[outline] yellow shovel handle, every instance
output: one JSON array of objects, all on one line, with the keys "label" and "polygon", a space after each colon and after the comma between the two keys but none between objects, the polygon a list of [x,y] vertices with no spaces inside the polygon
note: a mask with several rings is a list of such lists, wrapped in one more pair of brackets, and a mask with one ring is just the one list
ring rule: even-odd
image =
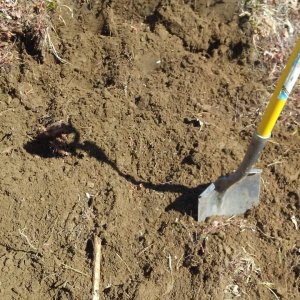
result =
[{"label": "yellow shovel handle", "polygon": [[258,135],[263,138],[269,138],[271,134],[273,128],[284,106],[289,95],[299,76],[300,72],[300,40],[299,38],[280,77],[277,84],[274,92],[271,98],[257,130]]}]

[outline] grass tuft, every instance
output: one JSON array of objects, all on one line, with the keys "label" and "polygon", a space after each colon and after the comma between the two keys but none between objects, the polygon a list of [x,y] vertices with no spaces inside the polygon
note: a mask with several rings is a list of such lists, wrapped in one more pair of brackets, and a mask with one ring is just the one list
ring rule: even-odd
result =
[{"label": "grass tuft", "polygon": [[58,4],[56,0],[34,0],[30,1],[22,0],[5,0],[0,2],[0,67],[11,65],[16,58],[14,51],[14,46],[18,41],[24,44],[26,49],[29,54],[42,58],[43,54],[43,49],[47,42],[47,33],[51,23],[50,21],[52,16],[55,12],[57,10]]},{"label": "grass tuft", "polygon": [[[300,28],[300,2],[297,0],[242,0],[242,10],[240,17],[247,17],[251,25],[253,32],[253,43],[259,58],[267,69],[268,78],[265,78],[268,91],[272,93],[276,82],[280,75],[286,63],[294,45],[299,36]],[[298,127],[300,118],[300,108],[296,101],[300,96],[299,82],[290,96],[287,106],[282,114],[281,119],[288,127]]]},{"label": "grass tuft", "polygon": [[253,31],[253,39],[256,49],[263,58],[264,62],[270,71],[269,76],[271,80],[277,79],[297,38],[300,28],[300,5],[298,4],[298,0],[282,0],[278,1],[274,0],[244,0],[242,7],[242,14],[248,14]]}]

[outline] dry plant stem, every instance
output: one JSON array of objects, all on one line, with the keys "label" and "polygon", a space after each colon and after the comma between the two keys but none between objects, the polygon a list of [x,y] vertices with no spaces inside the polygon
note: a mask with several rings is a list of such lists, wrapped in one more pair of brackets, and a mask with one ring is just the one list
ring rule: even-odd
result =
[{"label": "dry plant stem", "polygon": [[62,263],[61,265],[66,269],[71,270],[79,274],[86,276],[89,276],[87,274],[82,272],[79,270],[69,266],[69,265]]},{"label": "dry plant stem", "polygon": [[24,232],[25,228],[22,230],[19,229],[19,231],[20,235],[24,237],[28,244],[33,250],[37,251],[38,249],[34,246],[33,245],[30,241],[27,235],[24,234]]},{"label": "dry plant stem", "polygon": [[150,244],[150,245],[146,247],[137,254],[137,256],[139,256],[146,251],[151,247],[152,247],[154,243]]},{"label": "dry plant stem", "polygon": [[99,290],[100,288],[100,273],[101,253],[101,241],[99,237],[95,235],[94,238],[94,257],[93,276],[93,287],[92,300],[99,300],[100,298]]},{"label": "dry plant stem", "polygon": [[128,265],[118,253],[116,253],[116,256],[123,262],[130,274],[132,274],[132,272],[129,266]]}]

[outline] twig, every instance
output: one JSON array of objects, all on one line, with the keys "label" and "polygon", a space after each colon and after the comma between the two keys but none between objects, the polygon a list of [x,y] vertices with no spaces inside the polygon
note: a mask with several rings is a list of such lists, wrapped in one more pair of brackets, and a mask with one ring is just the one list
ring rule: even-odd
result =
[{"label": "twig", "polygon": [[172,269],[172,258],[170,254],[168,256],[168,260],[169,268],[172,275],[173,270]]},{"label": "twig", "polygon": [[99,290],[100,288],[100,274],[101,254],[101,241],[99,237],[95,235],[94,238],[94,257],[93,276],[93,287],[92,300],[99,300],[100,298]]},{"label": "twig", "polygon": [[77,273],[88,277],[89,275],[83,272],[68,265],[63,263],[60,264],[66,269],[71,270]]},{"label": "twig", "polygon": [[238,106],[239,98],[237,94],[236,99],[235,108],[234,123],[236,123],[238,115]]},{"label": "twig", "polygon": [[281,164],[285,161],[275,161],[275,162],[268,164],[267,167],[269,167],[277,164]]},{"label": "twig", "polygon": [[296,230],[298,230],[299,227],[298,226],[297,220],[294,214],[293,216],[292,214],[291,219],[291,220],[294,225]]},{"label": "twig", "polygon": [[164,296],[170,293],[174,287],[174,280],[172,264],[172,258],[170,254],[167,256],[168,262],[168,266],[170,271],[171,277],[171,278],[170,282],[168,282],[165,293],[161,296]]},{"label": "twig", "polygon": [[23,231],[27,228],[25,228],[22,230],[19,229],[19,231],[20,235],[24,237],[29,246],[36,251],[39,250],[34,246],[33,245],[30,241],[27,235],[25,235]]},{"label": "twig", "polygon": [[74,16],[73,11],[69,6],[65,5],[60,5],[60,7],[62,7],[66,8],[70,11],[71,15],[71,18],[75,17]]},{"label": "twig", "polygon": [[46,30],[45,41],[47,42],[50,49],[55,57],[62,63],[69,63],[69,62],[60,57],[54,45],[51,40],[49,32],[49,28],[47,26]]},{"label": "twig", "polygon": [[129,266],[128,265],[118,253],[116,253],[116,256],[123,262],[130,273],[131,275],[132,273],[132,272]]},{"label": "twig", "polygon": [[179,264],[182,259],[183,259],[184,255],[183,253],[182,255],[178,260],[176,265],[176,269],[178,272],[179,268]]},{"label": "twig", "polygon": [[280,300],[280,299],[271,287],[269,287],[266,283],[266,288],[273,294],[276,300]]},{"label": "twig", "polygon": [[137,256],[139,256],[146,251],[151,247],[152,247],[154,243],[150,244],[150,245],[146,247],[137,254]]},{"label": "twig", "polygon": [[268,238],[274,239],[278,239],[278,238],[271,236],[263,232],[260,228],[256,226],[256,229],[262,234]]}]

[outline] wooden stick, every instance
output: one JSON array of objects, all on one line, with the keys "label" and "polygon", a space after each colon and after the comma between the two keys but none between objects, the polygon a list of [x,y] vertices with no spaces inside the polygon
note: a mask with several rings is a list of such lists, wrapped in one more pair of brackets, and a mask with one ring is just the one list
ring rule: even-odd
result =
[{"label": "wooden stick", "polygon": [[100,300],[100,295],[99,291],[100,287],[100,273],[101,253],[101,241],[99,237],[95,235],[94,238],[94,257],[93,276],[93,289],[92,300]]}]

